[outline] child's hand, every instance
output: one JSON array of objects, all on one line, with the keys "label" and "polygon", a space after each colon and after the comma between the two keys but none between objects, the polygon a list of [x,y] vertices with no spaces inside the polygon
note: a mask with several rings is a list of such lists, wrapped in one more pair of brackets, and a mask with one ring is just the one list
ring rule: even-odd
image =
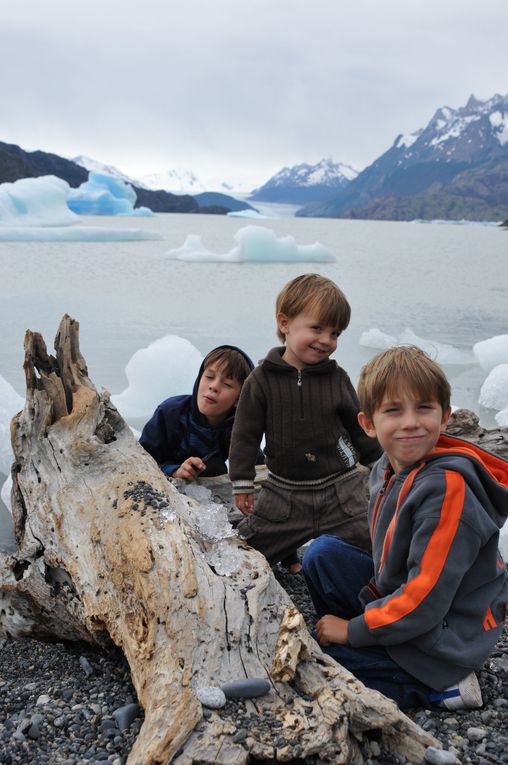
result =
[{"label": "child's hand", "polygon": [[235,494],[235,502],[236,506],[244,515],[248,515],[252,514],[254,506],[254,499],[253,494]]},{"label": "child's hand", "polygon": [[348,640],[348,620],[328,614],[320,619],[316,625],[316,634],[320,645],[326,646],[332,643],[337,643],[343,645],[347,644]]},{"label": "child's hand", "polygon": [[200,457],[188,457],[172,475],[172,477],[178,478],[182,478],[188,481],[194,481],[202,471],[206,469],[206,466]]}]

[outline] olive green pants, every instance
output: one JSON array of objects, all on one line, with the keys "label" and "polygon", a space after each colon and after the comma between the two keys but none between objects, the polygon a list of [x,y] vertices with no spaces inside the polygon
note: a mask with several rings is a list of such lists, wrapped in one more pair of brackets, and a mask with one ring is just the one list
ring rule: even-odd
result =
[{"label": "olive green pants", "polygon": [[282,487],[270,479],[264,481],[252,514],[244,518],[237,527],[239,536],[265,555],[271,565],[282,560],[293,551],[310,540],[324,534],[336,536],[353,545],[370,552],[371,544],[367,518],[368,499],[367,472],[360,469],[353,470],[337,478],[334,483],[323,488],[303,489]]}]

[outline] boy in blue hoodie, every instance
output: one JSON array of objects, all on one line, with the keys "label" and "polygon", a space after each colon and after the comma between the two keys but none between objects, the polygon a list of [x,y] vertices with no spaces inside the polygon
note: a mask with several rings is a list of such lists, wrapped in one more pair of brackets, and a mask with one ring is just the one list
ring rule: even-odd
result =
[{"label": "boy in blue hoodie", "polygon": [[372,556],[334,537],[325,536],[311,543],[302,566],[319,618],[315,631],[322,648],[369,686],[394,699],[402,707],[438,705],[452,710],[482,706],[481,692],[475,672],[480,669],[494,647],[503,628],[508,590],[506,568],[498,549],[499,533],[508,516],[508,462],[462,439],[443,434],[450,414],[450,388],[442,369],[417,347],[396,347],[377,355],[361,371],[358,389],[361,408],[358,421],[368,435],[377,438],[385,453],[370,472],[369,524],[373,548]]},{"label": "boy in blue hoodie", "polygon": [[143,429],[139,442],[153,457],[166,475],[193,481],[199,476],[210,477],[227,473],[226,459],[228,458],[231,434],[236,406],[243,383],[253,368],[252,360],[240,349],[234,346],[222,345],[209,352],[202,363],[191,395],[172,396],[161,403]]}]

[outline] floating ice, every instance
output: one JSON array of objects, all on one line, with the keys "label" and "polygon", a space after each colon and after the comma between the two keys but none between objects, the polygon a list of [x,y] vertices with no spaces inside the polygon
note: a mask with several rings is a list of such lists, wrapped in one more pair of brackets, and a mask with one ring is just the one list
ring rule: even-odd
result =
[{"label": "floating ice", "polygon": [[199,262],[293,262],[329,262],[337,260],[327,248],[317,242],[311,245],[298,245],[293,236],[277,237],[274,231],[264,227],[251,225],[239,229],[234,237],[237,243],[229,252],[221,254],[212,252],[206,248],[198,235],[188,235],[182,247],[170,250],[165,254],[172,259]]},{"label": "floating ice", "polygon": [[0,472],[6,475],[10,474],[11,467],[13,460],[13,456],[10,437],[10,424],[12,417],[24,407],[24,400],[4,378],[0,374]]},{"label": "floating ice", "polygon": [[373,328],[367,331],[364,331],[361,335],[359,343],[362,346],[381,350],[385,350],[393,346],[397,345],[397,338],[383,332],[377,328]]},{"label": "floating ice", "polygon": [[376,328],[374,328],[362,333],[359,341],[361,346],[384,350],[393,346],[412,344],[417,346],[423,350],[432,358],[439,363],[445,365],[467,365],[475,363],[475,358],[471,352],[458,349],[451,345],[435,341],[420,337],[413,332],[410,328],[406,328],[396,337],[387,334]]},{"label": "floating ice", "polygon": [[133,229],[79,226],[80,217],[70,210],[66,203],[70,188],[67,182],[54,176],[43,176],[38,178],[21,179],[13,183],[0,184],[0,241],[125,241],[162,239],[160,233]]},{"label": "floating ice", "polygon": [[18,228],[36,226],[40,227],[55,226],[69,226],[78,223],[80,218],[67,207],[67,196],[70,188],[67,182],[52,175],[36,178],[29,178],[21,179],[13,183],[6,183],[0,184],[0,226],[14,226]]},{"label": "floating ice", "polygon": [[508,408],[508,362],[497,366],[491,371],[481,387],[479,398],[479,403],[488,408],[499,410],[504,410]]},{"label": "floating ice", "polygon": [[202,359],[200,352],[187,340],[175,335],[168,335],[154,341],[150,345],[135,352],[127,364],[125,371],[129,386],[121,393],[111,396],[111,400],[125,418],[149,418],[159,403],[171,396],[191,393]]},{"label": "floating ice", "polygon": [[67,204],[72,211],[79,214],[94,215],[151,216],[155,214],[147,207],[134,208],[137,196],[132,186],[121,179],[100,172],[90,172],[88,180],[78,188],[69,190]]},{"label": "floating ice", "polygon": [[227,213],[228,217],[234,217],[254,219],[267,219],[268,216],[264,215],[260,213],[256,210],[251,210],[247,209],[245,210],[231,211]]},{"label": "floating ice", "polygon": [[1,498],[8,510],[12,513],[11,502],[12,478],[13,477],[9,474],[6,479],[1,488],[0,493]]},{"label": "floating ice", "polygon": [[498,412],[495,416],[495,418],[496,422],[499,427],[508,427],[508,407],[507,407]]},{"label": "floating ice", "polygon": [[494,336],[486,340],[476,343],[473,347],[473,352],[479,363],[484,370],[489,372],[497,366],[504,363],[508,363],[508,334]]}]

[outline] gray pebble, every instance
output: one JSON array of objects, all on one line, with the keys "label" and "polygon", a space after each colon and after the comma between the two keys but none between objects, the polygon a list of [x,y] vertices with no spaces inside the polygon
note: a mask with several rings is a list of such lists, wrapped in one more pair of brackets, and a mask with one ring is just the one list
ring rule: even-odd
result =
[{"label": "gray pebble", "polygon": [[94,672],[93,668],[87,658],[83,656],[80,656],[79,661],[81,667],[87,676],[91,676]]},{"label": "gray pebble", "polygon": [[270,682],[264,678],[247,678],[242,680],[226,683],[220,686],[227,699],[236,698],[251,698],[260,696],[265,694],[270,690],[271,686]]},{"label": "gray pebble", "polygon": [[123,731],[129,728],[132,722],[139,716],[140,710],[139,704],[132,703],[124,706],[120,707],[112,712],[112,716],[115,720],[119,729]]},{"label": "gray pebble", "polygon": [[226,703],[226,696],[223,690],[218,687],[202,687],[197,690],[196,695],[201,704],[207,707],[216,709],[224,707]]},{"label": "gray pebble", "polygon": [[467,737],[471,741],[479,741],[486,736],[486,730],[483,728],[473,726],[468,728],[466,733]]},{"label": "gray pebble", "polygon": [[446,750],[441,750],[434,747],[428,747],[425,752],[425,757],[424,755],[425,762],[431,763],[433,765],[460,765],[459,762],[454,753]]}]

